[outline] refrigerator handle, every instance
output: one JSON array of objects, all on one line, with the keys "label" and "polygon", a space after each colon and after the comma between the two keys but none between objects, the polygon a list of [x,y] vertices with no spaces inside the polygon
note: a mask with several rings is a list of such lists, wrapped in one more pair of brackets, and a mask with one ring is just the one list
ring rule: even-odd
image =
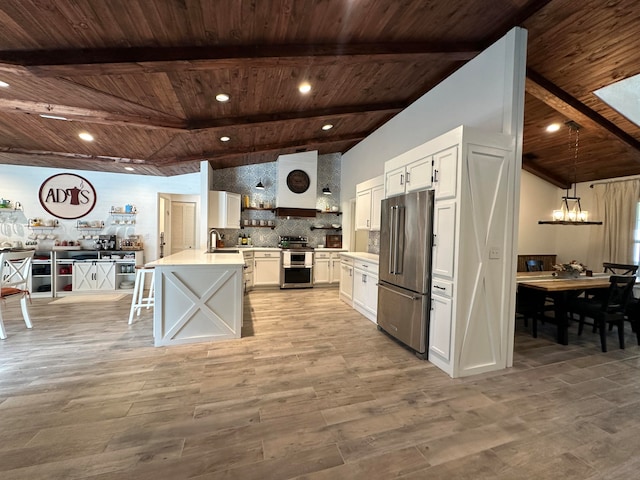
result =
[{"label": "refrigerator handle", "polygon": [[404,206],[396,206],[395,231],[395,238],[396,236],[394,255],[394,274],[403,274],[404,249],[405,215],[405,210]]},{"label": "refrigerator handle", "polygon": [[409,299],[414,301],[419,299],[420,297],[412,295],[408,295],[398,291],[390,288],[380,283],[377,283],[378,287],[389,291],[398,295]]},{"label": "refrigerator handle", "polygon": [[389,247],[389,253],[390,251],[389,260],[389,274],[394,274],[394,270],[395,266],[394,263],[395,255],[394,257],[395,241],[395,212],[397,207],[391,205],[390,210],[390,224]]}]

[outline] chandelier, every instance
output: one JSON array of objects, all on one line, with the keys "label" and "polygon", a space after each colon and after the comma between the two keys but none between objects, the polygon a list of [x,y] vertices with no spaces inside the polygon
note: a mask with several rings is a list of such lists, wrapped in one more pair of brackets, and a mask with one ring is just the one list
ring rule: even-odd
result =
[{"label": "chandelier", "polygon": [[[580,199],[577,195],[577,167],[579,140],[579,134],[580,126],[575,122],[569,120],[566,124],[569,130],[569,149],[574,151],[573,160],[574,158],[573,173],[574,178],[573,187],[573,195],[570,195],[570,185],[566,190],[566,195],[562,197],[561,207],[552,211],[552,221],[539,221],[538,224],[565,225],[601,225],[602,221],[589,221],[589,212],[582,209]],[[572,139],[572,133],[575,133],[575,143]]]}]

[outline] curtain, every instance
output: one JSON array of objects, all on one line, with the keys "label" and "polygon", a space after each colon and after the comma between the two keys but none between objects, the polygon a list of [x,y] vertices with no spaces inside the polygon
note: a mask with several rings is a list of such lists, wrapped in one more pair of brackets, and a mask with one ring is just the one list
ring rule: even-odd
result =
[{"label": "curtain", "polygon": [[592,266],[594,271],[598,271],[603,262],[607,262],[629,264],[633,264],[634,233],[636,225],[637,204],[640,198],[640,180],[635,179],[626,181],[614,182],[594,185],[594,192],[595,208],[592,217],[603,221],[603,226],[592,227],[588,257],[588,265]]}]

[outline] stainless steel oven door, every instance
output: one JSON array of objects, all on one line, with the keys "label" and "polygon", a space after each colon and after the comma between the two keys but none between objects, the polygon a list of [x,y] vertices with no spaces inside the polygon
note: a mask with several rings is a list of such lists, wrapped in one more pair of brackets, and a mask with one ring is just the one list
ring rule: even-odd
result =
[{"label": "stainless steel oven door", "polygon": [[283,252],[281,266],[281,288],[309,288],[313,286],[313,252],[297,252],[287,251]]}]

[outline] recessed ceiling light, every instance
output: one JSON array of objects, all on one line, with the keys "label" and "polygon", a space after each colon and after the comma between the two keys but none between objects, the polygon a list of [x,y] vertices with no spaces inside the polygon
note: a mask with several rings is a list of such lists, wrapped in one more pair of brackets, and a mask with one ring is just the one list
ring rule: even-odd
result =
[{"label": "recessed ceiling light", "polygon": [[333,126],[332,124],[326,124],[322,126],[322,130],[329,130],[334,127]]},{"label": "recessed ceiling light", "polygon": [[39,116],[43,118],[50,119],[67,121],[68,119],[65,117],[53,115],[41,114]]},{"label": "recessed ceiling light", "polygon": [[134,168],[130,166],[125,166],[124,169],[128,171],[134,171]]},{"label": "recessed ceiling light", "polygon": [[303,82],[305,83],[300,84],[298,88],[301,93],[306,94],[310,92],[311,90],[311,85],[307,82]]},{"label": "recessed ceiling light", "polygon": [[84,140],[90,142],[94,140],[94,137],[90,134],[86,132],[83,132],[78,135],[82,140]]},{"label": "recessed ceiling light", "polygon": [[226,136],[222,136],[221,138],[220,136],[220,141],[225,142],[229,141],[230,139],[230,137]]},{"label": "recessed ceiling light", "polygon": [[9,87],[9,83],[3,82],[5,81],[0,81],[0,87],[4,88],[8,88]]},{"label": "recessed ceiling light", "polygon": [[559,123],[554,123],[547,126],[546,129],[547,132],[555,132],[559,130],[561,126]]},{"label": "recessed ceiling light", "polygon": [[215,96],[216,100],[220,102],[227,102],[229,99],[230,98],[228,94],[220,93]]}]

